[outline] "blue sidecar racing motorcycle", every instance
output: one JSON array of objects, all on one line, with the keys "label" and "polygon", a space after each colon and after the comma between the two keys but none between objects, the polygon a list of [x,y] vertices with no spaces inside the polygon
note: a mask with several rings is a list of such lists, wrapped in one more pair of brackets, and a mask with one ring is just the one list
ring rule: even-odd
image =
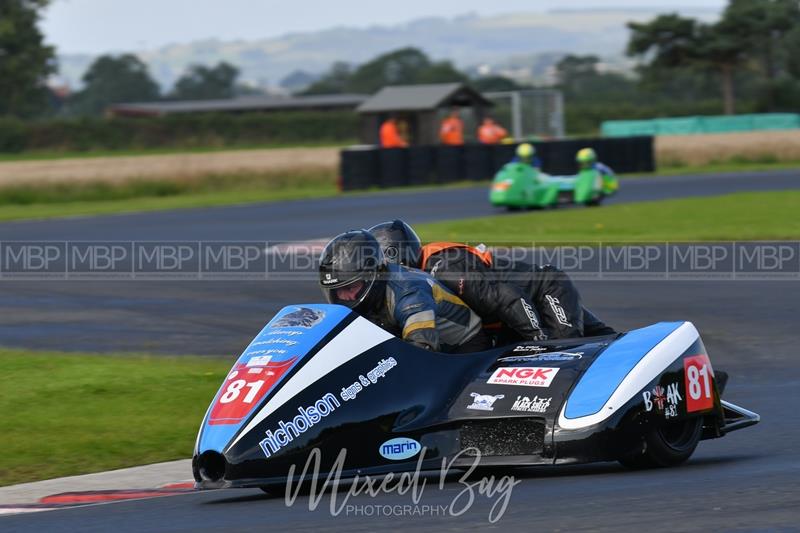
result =
[{"label": "blue sidecar racing motorcycle", "polygon": [[[239,358],[215,396],[200,427],[193,456],[193,472],[197,488],[266,487],[284,484],[293,464],[300,472],[313,450],[318,448],[322,476],[338,467],[344,477],[441,468],[442,459],[455,458],[450,466],[471,465],[479,455],[481,467],[572,464],[616,460],[631,468],[676,466],[689,458],[700,440],[716,438],[757,423],[760,416],[721,399],[726,379],[724,372],[715,372],[697,329],[689,322],[663,322],[617,335],[542,342],[524,342],[479,353],[455,355],[429,352],[406,343],[347,308],[335,305],[310,304],[285,307],[267,324]],[[347,450],[343,465],[335,464],[342,450]]]}]

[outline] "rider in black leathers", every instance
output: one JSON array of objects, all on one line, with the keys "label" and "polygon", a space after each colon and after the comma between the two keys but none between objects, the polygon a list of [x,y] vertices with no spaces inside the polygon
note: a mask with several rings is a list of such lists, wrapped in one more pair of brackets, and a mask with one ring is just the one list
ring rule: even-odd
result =
[{"label": "rider in black leathers", "polygon": [[582,305],[580,294],[566,273],[551,265],[540,266],[520,261],[512,261],[494,257],[483,249],[456,243],[432,243],[423,247],[413,229],[402,221],[396,220],[376,225],[369,229],[381,245],[388,260],[427,271],[452,291],[484,319],[484,323],[499,322],[514,332],[509,338],[503,337],[503,341],[511,341],[515,336],[524,340],[544,340],[548,338],[563,338],[614,334],[613,330]]}]

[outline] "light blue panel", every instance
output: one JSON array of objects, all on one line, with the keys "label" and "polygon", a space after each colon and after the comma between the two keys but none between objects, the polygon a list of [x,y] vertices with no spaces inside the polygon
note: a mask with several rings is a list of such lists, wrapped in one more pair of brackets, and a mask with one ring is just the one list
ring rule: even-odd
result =
[{"label": "light blue panel", "polygon": [[565,417],[571,419],[592,415],[598,412],[611,396],[628,374],[645,355],[664,339],[681,326],[685,322],[662,322],[647,327],[631,331],[603,351],[579,380],[568,399],[565,411]]}]

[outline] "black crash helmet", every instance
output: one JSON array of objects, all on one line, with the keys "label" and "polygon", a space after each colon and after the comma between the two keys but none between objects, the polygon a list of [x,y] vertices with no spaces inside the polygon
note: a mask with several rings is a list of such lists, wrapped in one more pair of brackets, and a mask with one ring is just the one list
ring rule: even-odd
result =
[{"label": "black crash helmet", "polygon": [[404,221],[397,219],[392,221],[381,223],[369,228],[369,232],[379,242],[387,262],[415,268],[419,268],[421,259],[421,242],[415,231]]},{"label": "black crash helmet", "polygon": [[361,312],[375,311],[385,298],[385,279],[386,263],[380,246],[377,240],[365,230],[355,230],[341,234],[330,241],[323,250],[320,258],[319,283],[326,299],[329,303],[343,305]]}]

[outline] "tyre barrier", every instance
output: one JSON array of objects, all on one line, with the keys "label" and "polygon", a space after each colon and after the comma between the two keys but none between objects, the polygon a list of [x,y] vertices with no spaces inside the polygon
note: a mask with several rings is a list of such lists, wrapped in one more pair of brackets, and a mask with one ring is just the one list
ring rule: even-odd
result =
[{"label": "tyre barrier", "polygon": [[[342,150],[340,161],[341,188],[345,191],[377,187],[381,188],[450,183],[458,181],[478,181],[491,179],[502,166],[513,158],[517,144],[494,145],[468,144],[463,146],[415,146],[407,148],[382,149],[372,146],[357,146]],[[576,173],[575,154],[582,148],[591,147],[597,152],[599,160],[611,167],[616,173],[653,172],[655,168],[653,136],[576,139],[534,142],[537,156],[541,161],[543,170],[552,175],[567,175]]]}]

